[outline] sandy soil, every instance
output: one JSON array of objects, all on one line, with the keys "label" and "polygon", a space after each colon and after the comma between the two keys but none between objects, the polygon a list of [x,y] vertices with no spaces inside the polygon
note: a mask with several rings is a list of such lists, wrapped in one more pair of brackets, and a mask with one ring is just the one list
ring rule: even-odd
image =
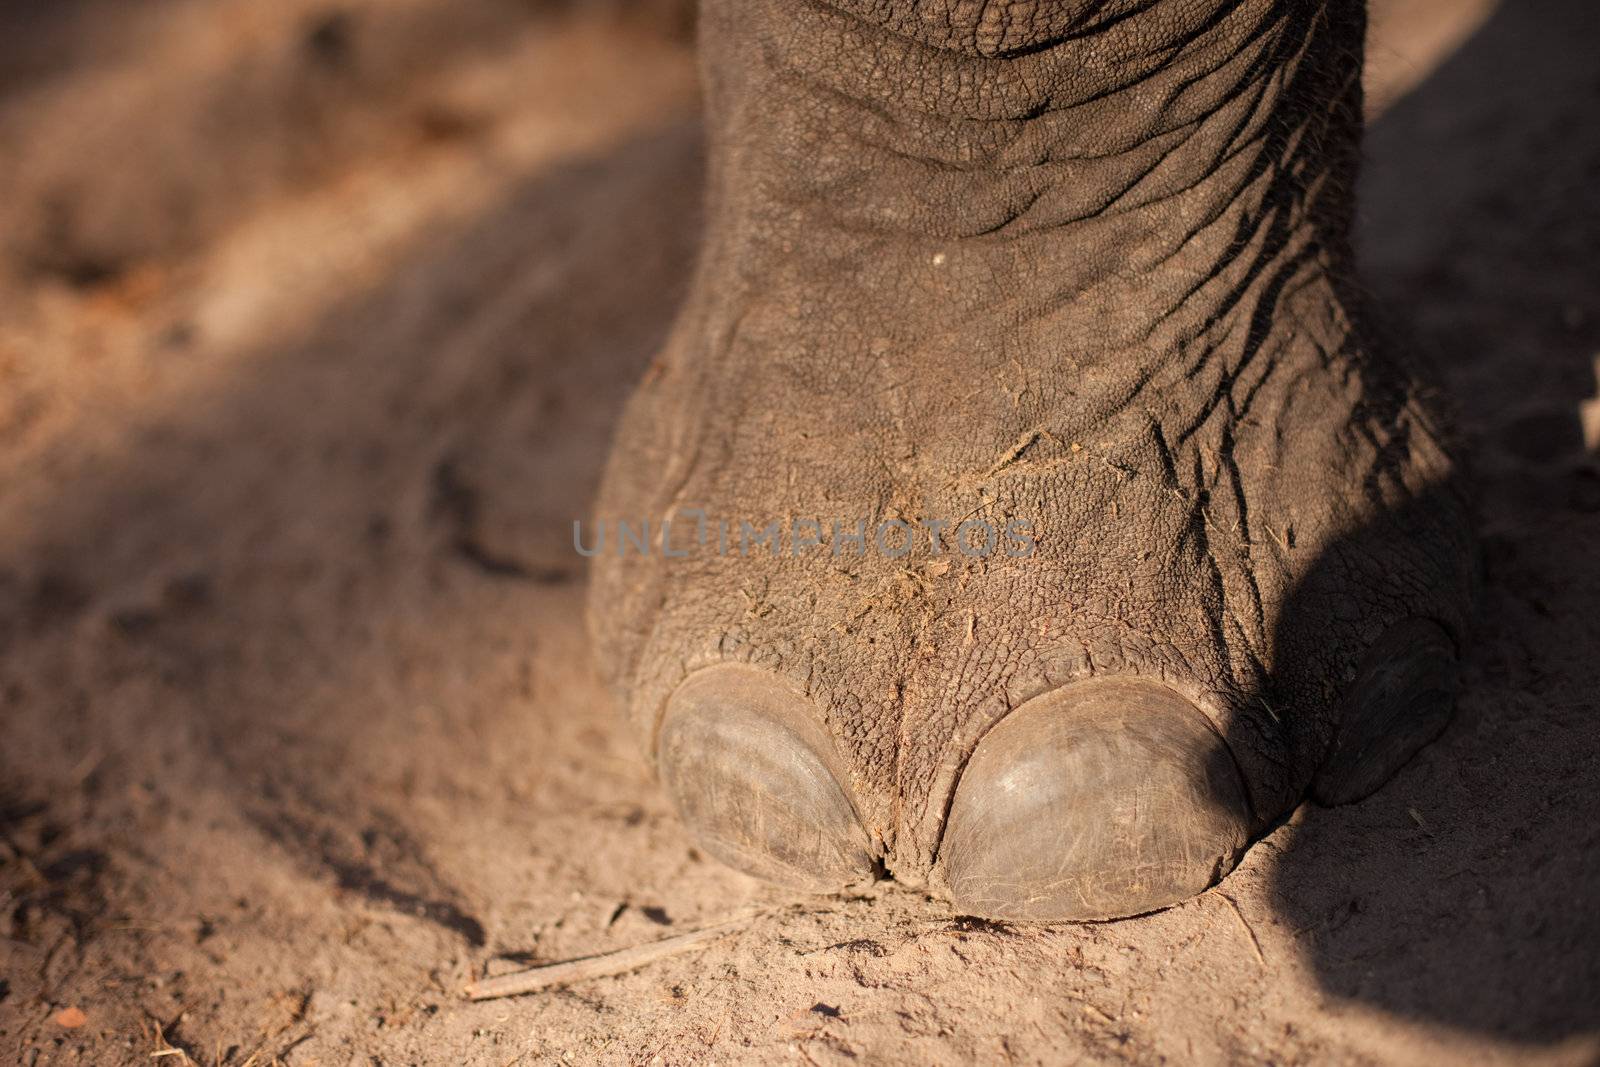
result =
[{"label": "sandy soil", "polygon": [[[1420,348],[1436,357],[1476,474],[1487,571],[1483,621],[1458,722],[1386,790],[1351,809],[1304,809],[1254,850],[1221,888],[1156,916],[1109,924],[1029,930],[973,922],[893,885],[864,899],[794,899],[720,867],[695,851],[650,782],[591,672],[580,624],[584,577],[567,539],[593,490],[615,411],[667,325],[694,252],[699,161],[692,58],[676,18],[492,0],[311,1],[0,5],[0,1060],[28,1064],[968,1063],[1600,1063],[1600,514],[1596,381],[1599,342],[1600,18],[1587,0],[1386,0],[1375,21],[1372,133],[1363,226],[1371,279]],[[739,915],[755,917],[726,938],[627,975],[513,1000],[465,1003],[458,992],[477,975],[639,944]]]}]

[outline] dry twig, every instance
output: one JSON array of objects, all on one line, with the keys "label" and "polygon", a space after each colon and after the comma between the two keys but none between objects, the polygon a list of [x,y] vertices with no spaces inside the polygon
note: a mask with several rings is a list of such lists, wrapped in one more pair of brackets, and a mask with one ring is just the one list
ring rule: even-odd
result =
[{"label": "dry twig", "polygon": [[632,971],[669,956],[716,939],[755,920],[759,914],[716,924],[685,934],[604,954],[554,963],[474,982],[465,989],[465,996],[473,1001],[530,993],[596,978],[614,976]]},{"label": "dry twig", "polygon": [[1230,907],[1249,938],[1258,962],[1263,967],[1267,966],[1258,937],[1239,907],[1232,897],[1226,894],[1218,893]]}]

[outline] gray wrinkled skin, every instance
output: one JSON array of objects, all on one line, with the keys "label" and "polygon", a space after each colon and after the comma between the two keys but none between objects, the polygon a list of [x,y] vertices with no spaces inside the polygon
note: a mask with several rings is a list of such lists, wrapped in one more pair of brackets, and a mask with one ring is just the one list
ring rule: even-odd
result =
[{"label": "gray wrinkled skin", "polygon": [[1384,346],[1363,303],[1348,237],[1359,142],[1363,10],[1358,0],[1077,0],[1030,3],[887,0],[705,0],[701,27],[710,153],[707,232],[691,298],[621,423],[597,515],[656,520],[696,507],[733,520],[986,518],[1029,522],[1038,542],[1033,557],[803,555],[596,558],[590,624],[603,668],[651,757],[669,696],[695,670],[730,661],[764,668],[807,694],[878,863],[900,881],[943,888],[940,843],[961,771],[986,731],[1022,703],[1079,679],[1141,676],[1187,697],[1225,740],[1245,785],[1254,834],[1300,801],[1337,736],[1343,698],[1380,635],[1416,619],[1460,642],[1467,620],[1473,550],[1451,463],[1398,354]]}]

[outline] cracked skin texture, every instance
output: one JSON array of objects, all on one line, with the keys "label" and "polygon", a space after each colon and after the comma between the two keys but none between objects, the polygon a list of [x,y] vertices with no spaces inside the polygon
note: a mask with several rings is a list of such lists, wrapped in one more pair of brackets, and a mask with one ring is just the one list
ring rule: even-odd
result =
[{"label": "cracked skin texture", "polygon": [[941,844],[962,773],[985,734],[1026,701],[1088,679],[1145,679],[1188,699],[1225,741],[1246,796],[1248,835],[1258,834],[1301,800],[1336,740],[1344,701],[1383,634],[1428,619],[1454,643],[1464,637],[1473,580],[1473,549],[1455,472],[1400,352],[1386,343],[1360,293],[1348,236],[1359,147],[1363,7],[1355,0],[1140,0],[1063,3],[705,0],[700,28],[710,154],[707,226],[690,299],[620,425],[597,512],[601,522],[665,518],[694,508],[733,521],[1021,520],[1037,539],[1032,557],[866,553],[597,556],[589,622],[603,668],[652,759],[670,696],[693,673],[718,664],[751,664],[802,694],[879,865],[899,881],[947,890]]}]

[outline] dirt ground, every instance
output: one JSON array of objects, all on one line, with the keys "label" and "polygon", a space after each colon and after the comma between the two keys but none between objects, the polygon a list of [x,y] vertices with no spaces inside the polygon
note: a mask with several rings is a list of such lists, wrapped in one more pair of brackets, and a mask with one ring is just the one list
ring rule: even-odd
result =
[{"label": "dirt ground", "polygon": [[[718,866],[690,846],[593,678],[580,621],[585,581],[569,528],[588,506],[618,406],[667,326],[694,252],[700,155],[692,52],[678,13],[498,0],[169,0],[163,3],[0,4],[0,1062],[43,1064],[338,1065],[600,1063],[1600,1063],[1600,402],[1600,13],[1586,0],[1384,0],[1374,22],[1371,135],[1362,227],[1370,280],[1419,347],[1436,357],[1478,486],[1488,583],[1462,711],[1448,734],[1370,801],[1341,810],[1301,809],[1212,893],[1140,920],[1041,929],[979,924],[893,885],[862,899],[796,899]],[[517,999],[468,1004],[459,990],[482,973],[614,950],[745,915],[755,918],[725,938],[629,974]]]}]

